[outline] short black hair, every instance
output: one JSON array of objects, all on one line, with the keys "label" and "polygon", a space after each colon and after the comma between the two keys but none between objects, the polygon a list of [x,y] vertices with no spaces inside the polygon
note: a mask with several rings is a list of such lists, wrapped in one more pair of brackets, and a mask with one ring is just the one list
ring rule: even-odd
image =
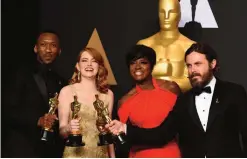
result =
[{"label": "short black hair", "polygon": [[215,71],[217,71],[219,68],[219,63],[217,54],[215,50],[209,45],[205,43],[201,43],[197,42],[199,43],[195,43],[190,46],[185,53],[185,59],[184,59],[186,63],[186,57],[193,52],[198,52],[196,53],[204,54],[209,63],[211,63],[214,59],[218,62],[216,62],[216,66],[214,70]]},{"label": "short black hair", "polygon": [[41,35],[46,33],[50,33],[56,35],[58,39],[59,45],[60,43],[60,37],[59,33],[53,30],[46,29],[41,31],[40,31],[36,39],[36,43],[37,43],[40,36]]},{"label": "short black hair", "polygon": [[153,69],[153,68],[156,62],[156,55],[155,51],[151,48],[144,45],[134,45],[127,54],[126,57],[126,63],[128,67],[130,66],[131,62],[141,58],[148,58],[146,59],[150,62],[151,68],[152,71]]}]

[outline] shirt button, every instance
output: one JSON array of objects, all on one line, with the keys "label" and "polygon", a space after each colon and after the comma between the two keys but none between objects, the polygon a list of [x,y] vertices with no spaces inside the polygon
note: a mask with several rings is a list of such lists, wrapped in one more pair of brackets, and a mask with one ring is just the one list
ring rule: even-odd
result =
[{"label": "shirt button", "polygon": [[205,124],[202,125],[205,126]]},{"label": "shirt button", "polygon": [[205,112],[205,110],[202,111]]}]

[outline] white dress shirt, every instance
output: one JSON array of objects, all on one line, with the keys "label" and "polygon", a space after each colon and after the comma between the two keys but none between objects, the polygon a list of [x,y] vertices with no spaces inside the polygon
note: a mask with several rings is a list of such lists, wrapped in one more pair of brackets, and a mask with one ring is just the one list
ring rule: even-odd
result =
[{"label": "white dress shirt", "polygon": [[210,107],[211,105],[213,94],[216,82],[216,78],[213,76],[212,80],[208,83],[209,84],[204,87],[210,86],[209,87],[211,88],[211,92],[210,94],[205,92],[202,92],[200,95],[196,96],[195,97],[195,103],[198,115],[204,130],[205,131],[206,131],[208,119]]}]

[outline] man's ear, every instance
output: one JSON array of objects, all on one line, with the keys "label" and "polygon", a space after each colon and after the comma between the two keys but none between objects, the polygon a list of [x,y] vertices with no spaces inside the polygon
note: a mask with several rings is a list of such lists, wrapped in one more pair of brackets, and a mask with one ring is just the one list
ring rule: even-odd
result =
[{"label": "man's ear", "polygon": [[215,69],[217,62],[214,58],[211,63],[211,68],[214,69]]},{"label": "man's ear", "polygon": [[60,57],[61,53],[61,49],[59,49],[59,52],[58,54]]},{"label": "man's ear", "polygon": [[38,51],[36,44],[34,47],[34,52],[37,53]]}]

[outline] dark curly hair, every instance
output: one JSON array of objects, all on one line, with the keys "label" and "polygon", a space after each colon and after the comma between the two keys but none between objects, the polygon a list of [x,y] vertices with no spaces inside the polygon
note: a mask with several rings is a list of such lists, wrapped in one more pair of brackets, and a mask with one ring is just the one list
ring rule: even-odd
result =
[{"label": "dark curly hair", "polygon": [[141,58],[146,58],[150,63],[151,67],[151,71],[152,71],[154,66],[156,62],[156,55],[155,51],[151,48],[144,45],[134,45],[127,54],[126,57],[126,63],[129,68],[131,63],[131,62],[137,60]]}]

